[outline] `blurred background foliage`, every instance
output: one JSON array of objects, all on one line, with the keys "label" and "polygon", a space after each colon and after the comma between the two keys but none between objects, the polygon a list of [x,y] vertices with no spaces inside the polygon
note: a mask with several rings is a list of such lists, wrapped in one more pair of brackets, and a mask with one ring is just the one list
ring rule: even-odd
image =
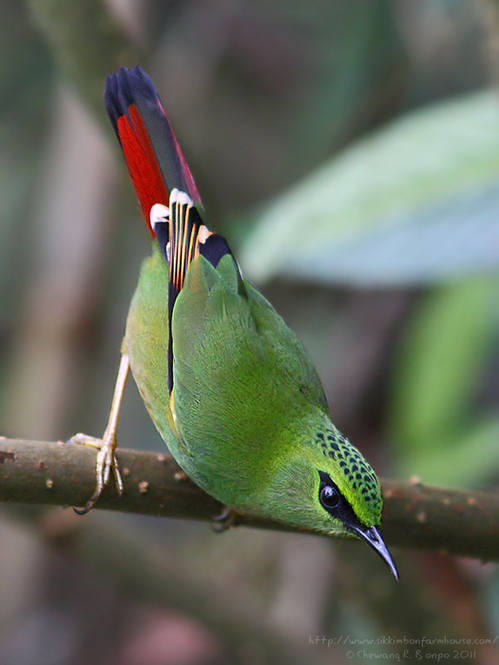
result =
[{"label": "blurred background foliage", "polygon": [[[499,475],[499,320],[497,302],[499,243],[498,3],[493,0],[399,0],[358,3],[339,0],[253,2],[221,0],[89,0],[83,3],[36,0],[25,3],[2,3],[0,81],[3,102],[0,111],[0,293],[1,433],[19,437],[65,439],[77,430],[98,434],[105,424],[128,303],[149,245],[101,99],[105,75],[120,65],[142,64],[153,76],[193,170],[213,224],[228,236],[248,277],[254,279],[304,341],[319,368],[337,424],[363,449],[381,474],[453,486],[495,488]],[[359,663],[375,658],[414,661],[421,657],[485,663],[498,662],[499,578],[493,564],[418,552],[396,552],[402,580],[398,586],[365,548],[318,538],[238,529],[216,537],[204,525],[94,513],[82,519],[62,510],[0,511],[0,665],[273,663]],[[163,449],[132,384],[127,393],[120,426],[120,445]],[[423,635],[441,642],[417,646]]]}]

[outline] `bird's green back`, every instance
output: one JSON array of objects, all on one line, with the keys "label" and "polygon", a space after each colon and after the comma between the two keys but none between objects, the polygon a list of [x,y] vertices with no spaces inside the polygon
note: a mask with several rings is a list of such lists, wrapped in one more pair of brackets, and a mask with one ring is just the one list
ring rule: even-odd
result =
[{"label": "bird's green back", "polygon": [[200,256],[190,267],[186,283],[176,303],[173,317],[175,410],[181,433],[197,456],[196,466],[206,472],[211,484],[215,473],[224,492],[231,486],[230,503],[238,505],[254,501],[253,493],[263,487],[275,464],[289,456],[295,441],[295,430],[310,412],[319,412],[324,419],[327,406],[320,381],[301,344],[264,297],[246,282],[242,281],[232,258],[226,255],[216,269]]},{"label": "bird's green back", "polygon": [[[278,484],[289,494],[289,485],[296,477],[310,494],[319,492],[318,471],[329,473],[365,523],[378,524],[380,511],[379,487],[375,474],[360,454],[331,423],[321,382],[301,343],[266,299],[248,282],[242,280],[231,256],[223,257],[216,269],[200,255],[190,266],[185,284],[176,302],[172,321],[174,345],[174,421],[165,380],[167,360],[164,340],[168,338],[167,265],[156,247],[152,257],[145,262],[129,314],[125,342],[135,378],[153,421],[186,473],[208,492],[225,503],[239,509],[293,522],[293,506],[287,502],[281,513]],[[311,516],[303,513],[304,508],[298,506],[295,523],[310,520]],[[331,519],[321,508],[319,513],[324,519],[324,530],[331,531]]]}]

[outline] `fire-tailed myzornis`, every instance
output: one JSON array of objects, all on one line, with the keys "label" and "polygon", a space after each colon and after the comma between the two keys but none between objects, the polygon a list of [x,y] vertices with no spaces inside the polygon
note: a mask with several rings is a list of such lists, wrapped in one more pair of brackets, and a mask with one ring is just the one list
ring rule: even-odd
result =
[{"label": "fire-tailed myzornis", "polygon": [[[376,550],[397,577],[396,568],[378,530],[381,519],[382,501],[378,478],[364,457],[332,423],[322,385],[302,344],[262,294],[245,279],[225,239],[207,227],[200,195],[150,78],[138,67],[122,70],[108,77],[105,95],[106,108],[121,145],[142,212],[153,239],[152,256],[144,262],[128,316],[121,363],[109,423],[102,440],[92,439],[99,450],[97,461],[97,488],[86,509],[94,505],[113,470],[121,492],[121,480],[115,457],[117,416],[129,366],[154,424],[180,466],[195,483],[232,510],[334,535],[356,534]],[[89,437],[78,435],[73,439],[89,443]]]}]

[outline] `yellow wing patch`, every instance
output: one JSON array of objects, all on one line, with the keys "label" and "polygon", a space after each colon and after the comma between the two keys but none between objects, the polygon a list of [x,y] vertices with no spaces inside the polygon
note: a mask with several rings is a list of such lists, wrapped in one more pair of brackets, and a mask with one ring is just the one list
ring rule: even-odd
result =
[{"label": "yellow wing patch", "polygon": [[186,273],[192,261],[199,252],[199,242],[204,243],[212,233],[201,223],[201,219],[189,196],[184,192],[173,189],[170,195],[170,225],[169,229],[171,254],[170,279],[176,293],[180,292],[183,286]]}]

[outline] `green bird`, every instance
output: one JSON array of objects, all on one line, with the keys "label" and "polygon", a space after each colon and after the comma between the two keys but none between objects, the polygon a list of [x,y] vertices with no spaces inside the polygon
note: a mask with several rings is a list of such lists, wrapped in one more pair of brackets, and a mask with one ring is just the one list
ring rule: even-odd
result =
[{"label": "green bird", "polygon": [[106,108],[122,148],[142,212],[153,239],[152,256],[144,262],[128,316],[121,363],[108,425],[101,440],[78,434],[72,440],[98,447],[96,489],[82,513],[94,506],[113,471],[120,493],[123,486],[115,455],[118,413],[129,366],[152,420],[179,465],[196,484],[231,510],[335,536],[354,535],[367,542],[384,560],[398,580],[398,572],[378,530],[382,513],[382,499],[378,478],[366,459],[332,423],[321,381],[301,342],[262,294],[244,278],[225,239],[208,228],[197,188],[150,77],[139,67],[122,69],[107,78],[105,97]]}]

